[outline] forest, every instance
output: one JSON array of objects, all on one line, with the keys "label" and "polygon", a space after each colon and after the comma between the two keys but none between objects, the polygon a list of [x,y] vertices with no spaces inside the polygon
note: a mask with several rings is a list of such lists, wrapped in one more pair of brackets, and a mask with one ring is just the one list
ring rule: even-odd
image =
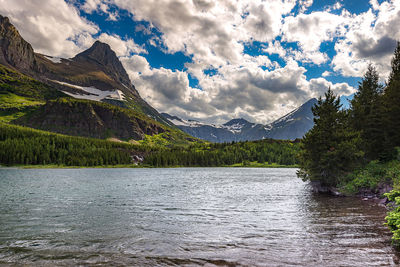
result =
[{"label": "forest", "polygon": [[[385,184],[394,185],[394,190],[386,196],[400,206],[400,164],[399,160],[400,130],[400,45],[398,42],[391,63],[391,71],[387,81],[383,84],[376,68],[370,64],[351,103],[350,109],[342,109],[339,97],[334,95],[331,89],[326,92],[324,98],[320,97],[317,104],[312,109],[314,116],[314,127],[302,138],[299,160],[300,171],[296,174],[305,181],[314,181],[326,188],[336,188],[345,193],[355,194],[362,189],[376,190],[378,186]],[[387,223],[394,234],[393,240],[396,245],[400,245],[400,207],[388,214]]]},{"label": "forest", "polygon": [[267,139],[258,141],[245,142],[215,143],[194,144],[187,147],[176,147],[169,149],[161,149],[151,154],[145,158],[145,163],[151,166],[159,167],[174,166],[183,166],[187,167],[192,166],[206,167],[227,166],[238,164],[242,164],[242,166],[251,166],[254,162],[270,164],[274,163],[279,165],[292,166],[297,164],[297,155],[299,151],[299,141],[286,141]]},{"label": "forest", "polygon": [[70,136],[47,132],[26,127],[0,123],[0,164],[8,166],[23,165],[44,165],[73,166],[99,166],[122,165],[131,166],[136,163],[146,167],[207,166],[224,166],[238,164],[249,167],[253,162],[283,165],[297,165],[297,154],[299,150],[299,142],[270,140],[272,139],[249,142],[235,142],[223,144],[198,143],[188,146],[176,146],[150,145],[145,143],[131,144],[127,142],[121,142],[81,137]]}]

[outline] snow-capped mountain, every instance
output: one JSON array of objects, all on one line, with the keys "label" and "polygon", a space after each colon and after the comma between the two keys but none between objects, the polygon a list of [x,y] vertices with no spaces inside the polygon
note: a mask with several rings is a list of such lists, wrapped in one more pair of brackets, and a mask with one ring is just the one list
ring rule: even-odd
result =
[{"label": "snow-capped mountain", "polygon": [[313,127],[313,115],[311,111],[312,106],[318,101],[314,98],[308,101],[298,108],[268,125],[252,123],[242,118],[231,120],[221,125],[207,124],[194,120],[186,120],[164,113],[161,114],[172,123],[185,132],[195,137],[213,142],[228,142],[235,141],[258,140],[267,138],[280,139],[288,139],[292,140],[303,137],[305,133]]}]

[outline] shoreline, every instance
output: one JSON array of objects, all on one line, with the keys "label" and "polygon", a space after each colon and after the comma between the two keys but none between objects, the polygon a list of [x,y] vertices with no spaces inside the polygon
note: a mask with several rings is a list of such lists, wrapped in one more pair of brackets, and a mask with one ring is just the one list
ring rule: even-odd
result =
[{"label": "shoreline", "polygon": [[0,170],[3,169],[114,169],[118,168],[147,169],[154,169],[177,168],[267,168],[298,168],[298,165],[282,165],[272,164],[266,165],[268,164],[252,165],[246,166],[234,164],[235,165],[213,166],[170,166],[160,167],[141,165],[130,164],[128,165],[114,165],[92,166],[77,166],[55,165],[50,164],[46,165],[20,165],[6,166],[0,165]]}]

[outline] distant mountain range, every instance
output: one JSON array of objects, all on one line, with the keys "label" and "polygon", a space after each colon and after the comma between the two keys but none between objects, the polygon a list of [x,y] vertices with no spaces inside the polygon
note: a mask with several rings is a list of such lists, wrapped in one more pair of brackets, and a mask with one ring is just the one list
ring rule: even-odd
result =
[{"label": "distant mountain range", "polygon": [[311,109],[317,102],[317,99],[313,98],[308,101],[301,106],[286,115],[271,123],[266,125],[252,123],[242,118],[231,120],[221,125],[207,124],[194,120],[184,120],[176,116],[174,116],[164,113],[162,115],[179,128],[185,132],[195,137],[213,142],[225,142],[238,141],[257,140],[269,138],[276,139],[287,139],[292,140],[303,137],[305,133],[309,131],[314,126],[313,115]]}]

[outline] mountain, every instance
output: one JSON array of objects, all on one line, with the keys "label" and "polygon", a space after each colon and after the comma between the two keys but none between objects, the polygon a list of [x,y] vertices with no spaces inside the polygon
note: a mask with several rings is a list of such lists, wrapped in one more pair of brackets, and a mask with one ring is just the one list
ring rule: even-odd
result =
[{"label": "mountain", "polygon": [[266,125],[252,123],[242,118],[240,119],[233,119],[221,125],[206,124],[193,120],[186,120],[164,113],[161,114],[179,128],[185,132],[195,137],[213,142],[225,142],[238,141],[257,140],[269,138],[276,139],[287,139],[292,140],[303,137],[305,133],[313,127],[313,115],[310,109],[317,103],[317,99],[313,98],[308,101],[298,108],[270,124]]},{"label": "mountain", "polygon": [[311,109],[317,102],[317,99],[313,98],[308,101],[298,108],[277,120],[267,126],[268,132],[267,138],[278,139],[287,139],[292,140],[303,137],[305,133],[309,131],[313,127],[314,123],[313,119],[314,119]]},{"label": "mountain", "polygon": [[164,138],[172,140],[176,143],[183,143],[195,140],[172,125],[159,113],[141,98],[120,61],[108,44],[97,41],[88,49],[69,59],[56,57],[35,53],[31,45],[23,39],[16,28],[10,23],[9,19],[0,15],[0,121],[17,124],[64,134],[101,138],[115,138],[123,140],[142,140],[147,136],[160,135]]},{"label": "mountain", "polygon": [[4,66],[18,69],[25,72],[31,72],[34,67],[35,69],[35,55],[33,50],[30,44],[23,39],[19,34],[17,30],[10,22],[8,18],[0,15],[0,64],[4,65]]}]

